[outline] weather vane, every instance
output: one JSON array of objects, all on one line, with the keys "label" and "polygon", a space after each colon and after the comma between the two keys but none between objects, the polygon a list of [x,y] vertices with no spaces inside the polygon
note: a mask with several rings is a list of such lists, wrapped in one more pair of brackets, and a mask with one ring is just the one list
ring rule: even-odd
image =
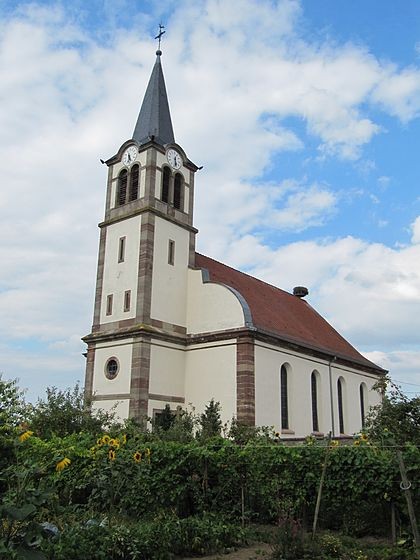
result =
[{"label": "weather vane", "polygon": [[158,39],[158,51],[162,50],[161,49],[161,39],[163,35],[166,32],[164,31],[165,27],[161,24],[159,24],[159,32],[155,39]]}]

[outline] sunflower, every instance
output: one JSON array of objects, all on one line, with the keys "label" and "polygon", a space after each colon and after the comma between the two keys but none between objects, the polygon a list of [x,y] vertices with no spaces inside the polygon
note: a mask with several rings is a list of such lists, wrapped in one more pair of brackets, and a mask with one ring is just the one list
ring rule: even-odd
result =
[{"label": "sunflower", "polygon": [[330,443],[331,448],[332,447],[336,447],[339,446],[339,441],[337,440],[332,440]]},{"label": "sunflower", "polygon": [[116,438],[113,438],[109,440],[108,445],[113,448],[118,449],[120,445],[119,442],[120,441]]},{"label": "sunflower", "polygon": [[355,440],[354,443],[355,446],[359,446],[360,444],[360,440]]},{"label": "sunflower", "polygon": [[138,451],[137,451],[133,454],[133,458],[136,463],[140,463],[142,458],[142,454]]},{"label": "sunflower", "polygon": [[56,471],[60,472],[61,471],[69,465],[70,465],[71,461],[69,458],[65,457],[65,458],[58,462],[56,466]]},{"label": "sunflower", "polygon": [[19,436],[19,441],[22,442],[26,441],[29,438],[33,435],[33,432],[28,430],[27,430]]},{"label": "sunflower", "polygon": [[109,435],[104,435],[101,440],[103,444],[109,444],[110,440],[111,439]]},{"label": "sunflower", "polygon": [[123,434],[122,437],[122,444],[125,445],[127,441],[127,437],[126,434]]},{"label": "sunflower", "polygon": [[111,449],[108,453],[108,457],[110,461],[114,461],[116,457],[115,451]]}]

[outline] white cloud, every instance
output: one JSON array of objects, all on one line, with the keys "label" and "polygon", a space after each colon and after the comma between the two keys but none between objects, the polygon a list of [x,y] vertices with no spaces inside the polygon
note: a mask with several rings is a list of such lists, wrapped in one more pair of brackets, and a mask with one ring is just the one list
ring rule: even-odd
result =
[{"label": "white cloud", "polygon": [[288,196],[284,206],[280,209],[271,211],[269,221],[271,225],[280,229],[290,229],[299,232],[311,227],[322,224],[334,210],[337,200],[336,195],[324,187],[317,185],[313,185],[306,189],[301,189],[297,190]]},{"label": "white cloud", "polygon": [[[418,70],[386,66],[359,46],[314,44],[300,37],[301,3],[295,2],[210,1],[178,3],[165,36],[163,62],[177,140],[204,170],[197,175],[196,224],[200,229],[199,246],[216,257],[246,268],[284,288],[307,284],[319,309],[358,343],[374,331],[376,341],[409,335],[409,322],[418,332],[418,245],[395,250],[351,238],[297,243],[274,250],[270,243],[271,232],[298,231],[323,225],[339,208],[340,197],[330,185],[292,177],[263,182],[262,174],[273,167],[277,152],[305,151],[307,140],[301,130],[288,124],[287,117],[297,118],[323,157],[355,159],[382,128],[369,111],[369,104],[405,121],[418,115]],[[108,44],[101,43],[71,15],[72,6],[48,7],[33,4],[20,6],[15,16],[2,17],[0,45],[0,79],[3,87],[0,108],[0,143],[2,174],[0,237],[5,241],[1,247],[0,298],[2,352],[9,376],[20,375],[44,385],[61,372],[83,369],[78,338],[89,331],[92,313],[98,232],[95,224],[102,219],[107,171],[99,163],[99,158],[107,159],[131,134],[153,62],[154,45],[139,14],[135,32],[112,27]],[[46,345],[34,354],[26,344],[28,340]],[[418,219],[413,223],[413,243],[420,243]],[[112,26],[113,13],[105,14]]]},{"label": "white cloud", "polygon": [[380,103],[388,113],[397,117],[406,122],[420,115],[420,70],[412,68],[404,69],[398,72],[394,66],[383,70],[381,80],[377,83],[372,95],[372,100],[376,103]]},{"label": "white cloud", "polygon": [[420,216],[418,216],[411,225],[412,235],[411,242],[414,244],[419,244],[420,242]]}]

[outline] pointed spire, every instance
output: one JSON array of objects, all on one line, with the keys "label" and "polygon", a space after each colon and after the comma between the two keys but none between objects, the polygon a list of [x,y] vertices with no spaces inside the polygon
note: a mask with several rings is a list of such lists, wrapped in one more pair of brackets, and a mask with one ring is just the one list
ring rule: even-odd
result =
[{"label": "pointed spire", "polygon": [[154,137],[154,141],[162,145],[175,142],[163,73],[160,58],[162,53],[159,48],[156,52],[157,57],[147,88],[133,134],[133,139],[137,141],[140,145],[146,143]]}]

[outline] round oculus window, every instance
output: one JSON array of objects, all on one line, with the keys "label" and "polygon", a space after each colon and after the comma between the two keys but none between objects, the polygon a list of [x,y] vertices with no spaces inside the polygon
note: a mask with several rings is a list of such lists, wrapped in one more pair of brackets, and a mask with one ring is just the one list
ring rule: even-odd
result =
[{"label": "round oculus window", "polygon": [[105,374],[108,379],[114,379],[117,375],[119,371],[119,364],[118,360],[114,357],[113,357],[109,359],[108,360],[105,365]]}]

